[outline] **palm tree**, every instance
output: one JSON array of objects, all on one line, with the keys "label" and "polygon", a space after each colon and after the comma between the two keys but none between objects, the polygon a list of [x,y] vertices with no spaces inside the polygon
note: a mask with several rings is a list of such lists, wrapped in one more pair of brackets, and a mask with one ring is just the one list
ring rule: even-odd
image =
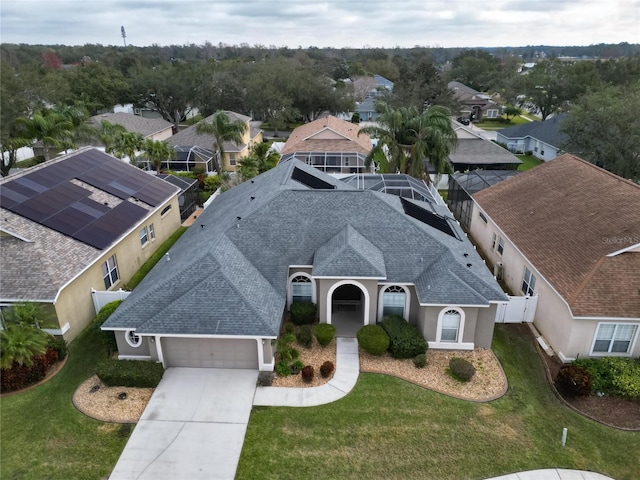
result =
[{"label": "palm tree", "polygon": [[281,156],[275,151],[271,150],[271,145],[265,141],[254,145],[249,156],[242,158],[239,162],[239,172],[243,180],[247,180],[267,171],[268,170],[276,166]]},{"label": "palm tree", "polygon": [[158,141],[147,139],[142,144],[142,157],[146,159],[155,166],[157,173],[160,173],[162,162],[167,162],[171,159],[175,158],[176,154],[175,149],[165,141]]},{"label": "palm tree", "polygon": [[450,113],[446,107],[436,106],[431,107],[420,113],[416,107],[401,107],[395,110],[383,102],[377,102],[376,111],[380,114],[377,120],[378,126],[362,127],[358,134],[367,134],[379,140],[365,160],[365,164],[368,168],[373,161],[377,162],[380,173],[393,173],[398,172],[424,178],[429,182],[430,178],[425,168],[425,161],[429,160],[439,174],[450,171],[449,155],[457,145],[457,136],[451,124]]},{"label": "palm tree", "polygon": [[197,132],[209,134],[213,135],[215,139],[214,149],[219,153],[218,159],[214,160],[214,167],[218,173],[222,173],[222,165],[224,157],[224,142],[227,141],[239,144],[243,143],[243,136],[247,128],[246,123],[239,119],[235,120],[231,120],[228,114],[223,111],[217,111],[211,118],[211,123],[203,121],[197,125]]},{"label": "palm tree", "polygon": [[103,119],[99,127],[95,128],[94,134],[100,142],[105,148],[105,152],[112,155],[116,150],[119,135],[127,131],[122,125],[113,124]]},{"label": "palm tree", "polygon": [[2,324],[2,331],[0,331],[0,368],[9,368],[15,363],[28,366],[33,365],[33,358],[46,352],[49,336],[41,327],[48,326],[47,316],[40,305],[35,303],[24,303],[14,305],[2,312],[0,320]]},{"label": "palm tree", "polygon": [[119,133],[116,137],[114,151],[115,155],[122,159],[127,156],[131,164],[137,165],[136,154],[142,147],[144,139],[142,135],[134,132],[125,131]]},{"label": "palm tree", "polygon": [[36,111],[31,118],[25,118],[23,117],[16,119],[16,128],[21,138],[41,141],[43,146],[45,162],[51,159],[50,148],[69,148],[73,146],[72,137],[73,139],[74,124],[66,115],[52,110]]}]

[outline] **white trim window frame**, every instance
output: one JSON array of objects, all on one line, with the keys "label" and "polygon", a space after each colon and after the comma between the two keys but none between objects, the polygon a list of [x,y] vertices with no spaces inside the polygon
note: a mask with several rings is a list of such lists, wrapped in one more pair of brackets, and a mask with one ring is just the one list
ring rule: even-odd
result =
[{"label": "white trim window frame", "polygon": [[[410,301],[409,290],[404,286],[392,284],[384,284],[379,291],[378,310],[378,321],[381,321],[384,316],[391,315],[401,315],[405,320],[409,318],[409,313]],[[385,313],[385,309],[390,308],[393,310],[398,310],[401,308],[402,311],[390,312]]]},{"label": "white trim window frame", "polygon": [[136,334],[134,329],[130,329],[125,331],[125,339],[128,345],[134,348],[139,348],[142,344],[142,338],[141,336]]},{"label": "white trim window frame", "polygon": [[144,247],[148,242],[149,241],[148,230],[146,226],[143,226],[139,231],[139,238],[141,246]]},{"label": "white trim window frame", "polygon": [[119,281],[119,275],[118,271],[116,255],[114,254],[105,261],[102,265],[103,281],[104,281],[105,289],[109,289]]},{"label": "white trim window frame", "polygon": [[[295,272],[288,278],[287,302],[289,308],[293,302],[295,297],[309,297],[309,303],[317,303],[316,294],[316,283],[312,276],[304,272]],[[297,278],[306,279],[305,281],[295,282]],[[305,293],[308,292],[308,295]],[[304,295],[300,294],[304,293]]]},{"label": "white trim window frame", "polygon": [[154,241],[156,237],[155,232],[154,224],[150,222],[149,227],[149,234],[151,241]]},{"label": "white trim window frame", "polygon": [[504,251],[504,239],[500,236],[498,236],[498,240],[496,250],[499,255],[502,256]]},{"label": "white trim window frame", "polygon": [[535,286],[536,280],[535,276],[532,273],[526,266],[525,269],[521,290],[524,294],[530,296],[534,295]]},{"label": "white trim window frame", "polygon": [[595,356],[630,356],[634,349],[638,334],[639,324],[624,323],[600,322],[598,323],[592,344],[590,355]]},{"label": "white trim window frame", "polygon": [[474,350],[474,342],[464,342],[463,339],[465,330],[465,312],[462,308],[455,306],[447,306],[440,311],[438,316],[435,342],[428,341],[429,348],[433,348],[457,350]]}]

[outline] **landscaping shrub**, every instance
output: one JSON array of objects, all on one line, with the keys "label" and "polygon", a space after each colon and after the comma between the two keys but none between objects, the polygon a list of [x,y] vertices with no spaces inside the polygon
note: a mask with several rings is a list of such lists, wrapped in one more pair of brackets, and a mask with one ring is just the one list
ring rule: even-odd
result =
[{"label": "landscaping shrub", "polygon": [[48,340],[48,346],[56,351],[58,355],[58,360],[62,360],[67,357],[68,349],[66,342],[62,337],[58,338],[58,337],[51,336]]},{"label": "landscaping shrub", "polygon": [[330,361],[326,361],[321,365],[320,369],[320,373],[322,377],[323,378],[327,378],[332,374],[335,369],[334,364]]},{"label": "landscaping shrub", "polygon": [[291,373],[290,367],[288,363],[288,362],[281,360],[275,364],[275,370],[278,376],[282,377],[286,377],[290,375]]},{"label": "landscaping shrub", "polygon": [[368,353],[377,356],[382,355],[389,347],[390,340],[385,330],[380,325],[364,325],[357,333],[357,338],[359,346]]},{"label": "landscaping shrub", "polygon": [[452,376],[457,379],[461,381],[466,382],[470,381],[473,377],[476,371],[475,367],[468,361],[462,358],[455,357],[450,359],[449,364],[449,369]]},{"label": "landscaping shrub", "polygon": [[593,358],[589,359],[580,359],[573,362],[572,365],[581,367],[588,371],[591,377],[592,386],[591,393],[601,392],[613,396],[618,396],[630,398],[640,398],[640,359],[613,357],[605,357],[597,359]]},{"label": "landscaping shrub", "polygon": [[403,317],[393,315],[384,318],[380,324],[389,336],[389,350],[394,358],[412,358],[419,354],[427,352],[427,344],[425,339],[415,326],[408,323]]},{"label": "landscaping shrub", "polygon": [[336,328],[330,324],[322,323],[315,326],[314,333],[316,338],[321,346],[327,346],[333,339],[335,334]]},{"label": "landscaping shrub", "polygon": [[583,367],[570,365],[561,368],[556,377],[555,383],[556,387],[560,393],[566,396],[576,397],[577,396],[588,396],[591,391],[591,377],[587,370]]},{"label": "landscaping shrub", "polygon": [[257,383],[258,386],[271,386],[273,382],[273,372],[260,372],[258,376]]},{"label": "landscaping shrub", "polygon": [[96,368],[96,374],[104,383],[110,386],[134,387],[143,388],[155,388],[163,377],[164,370],[161,364],[151,361],[125,360],[107,359],[99,363]]},{"label": "landscaping shrub", "polygon": [[427,363],[426,356],[425,354],[417,354],[413,359],[414,366],[417,368],[423,368],[425,367]]},{"label": "landscaping shrub", "polygon": [[297,375],[301,370],[304,366],[303,362],[299,360],[296,360],[289,366],[291,375]]},{"label": "landscaping shrub", "polygon": [[32,357],[33,364],[29,366],[25,365],[21,365],[14,361],[11,367],[0,371],[0,392],[8,392],[21,389],[38,382],[44,378],[49,368],[58,361],[58,354],[56,350],[51,347],[47,347],[46,353]]},{"label": "landscaping shrub", "polygon": [[296,325],[312,324],[316,318],[317,306],[312,303],[293,303],[290,308],[291,321]]},{"label": "landscaping shrub", "polygon": [[122,303],[122,299],[105,304],[100,310],[93,321],[93,326],[95,330],[99,335],[103,343],[107,348],[109,355],[117,351],[117,344],[114,332],[112,331],[102,331],[100,327],[117,308]]},{"label": "landscaping shrub", "polygon": [[303,367],[301,371],[302,379],[304,382],[309,383],[313,380],[314,374],[314,370],[313,366],[309,365],[308,365],[304,367]]},{"label": "landscaping shrub", "polygon": [[297,340],[299,344],[308,349],[312,348],[313,338],[310,324],[301,326],[297,335]]},{"label": "landscaping shrub", "polygon": [[288,365],[299,356],[299,351],[289,345],[296,339],[295,335],[291,334],[285,334],[281,335],[277,342],[276,348],[276,352],[277,360],[283,364],[283,369],[286,368],[288,369]]},{"label": "landscaping shrub", "polygon": [[291,323],[289,322],[285,324],[284,329],[284,333],[287,334],[295,334],[295,326]]}]

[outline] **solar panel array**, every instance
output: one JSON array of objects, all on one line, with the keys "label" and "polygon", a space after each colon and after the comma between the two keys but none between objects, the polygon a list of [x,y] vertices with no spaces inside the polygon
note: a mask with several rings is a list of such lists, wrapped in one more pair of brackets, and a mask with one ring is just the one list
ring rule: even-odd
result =
[{"label": "solar panel array", "polygon": [[[133,198],[154,207],[158,206],[177,190],[174,186],[97,150],[91,149],[2,184],[0,191],[0,206],[21,216],[101,250],[110,245],[147,214],[149,210],[126,200]],[[106,205],[89,198],[92,192],[71,182],[74,178],[123,200],[118,205]]]},{"label": "solar panel array", "polygon": [[438,230],[459,240],[446,218],[433,212],[428,211],[411,202],[410,202],[401,197],[401,203],[406,214]]}]

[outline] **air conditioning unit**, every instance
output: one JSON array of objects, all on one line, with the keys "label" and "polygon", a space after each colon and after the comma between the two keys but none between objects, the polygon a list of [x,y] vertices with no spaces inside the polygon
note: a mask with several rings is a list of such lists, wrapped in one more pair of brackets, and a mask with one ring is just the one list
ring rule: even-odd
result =
[{"label": "air conditioning unit", "polygon": [[139,108],[134,108],[133,111],[134,115],[136,115],[140,116],[141,114],[141,109]]},{"label": "air conditioning unit", "polygon": [[502,280],[503,278],[503,265],[500,261],[494,265],[494,277],[498,280]]}]

